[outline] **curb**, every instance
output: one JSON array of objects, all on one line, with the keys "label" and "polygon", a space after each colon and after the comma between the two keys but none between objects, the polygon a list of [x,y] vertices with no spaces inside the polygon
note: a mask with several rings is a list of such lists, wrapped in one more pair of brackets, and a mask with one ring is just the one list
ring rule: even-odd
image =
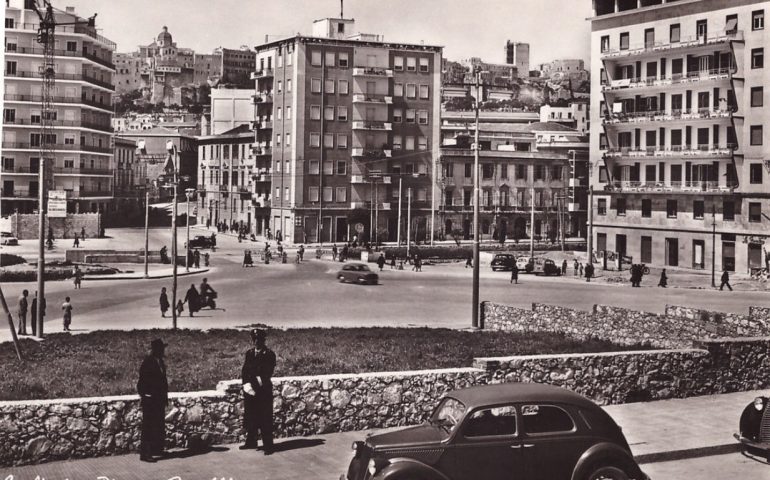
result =
[{"label": "curb", "polygon": [[[144,276],[123,276],[119,274],[117,275],[84,276],[84,280],[94,281],[103,280],[145,280]],[[193,272],[177,272],[177,277],[188,276],[202,273],[206,273],[211,270],[207,268],[208,269],[203,269]],[[146,280],[168,278],[173,277],[173,273],[169,274],[155,275],[150,274]]]},{"label": "curb", "polygon": [[711,446],[679,450],[675,450],[664,452],[659,452],[639,455],[634,457],[638,464],[647,464],[674,461],[726,454],[738,452],[741,450],[741,444],[737,443],[730,443]]}]

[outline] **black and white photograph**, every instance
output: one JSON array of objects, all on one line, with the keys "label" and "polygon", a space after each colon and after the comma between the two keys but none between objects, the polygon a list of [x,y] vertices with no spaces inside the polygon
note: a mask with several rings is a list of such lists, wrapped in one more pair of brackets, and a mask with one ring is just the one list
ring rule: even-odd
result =
[{"label": "black and white photograph", "polygon": [[10,0],[5,0],[0,177],[0,460],[0,480],[760,480],[770,478],[770,186],[770,110],[764,105],[770,72],[764,61],[767,0]]}]

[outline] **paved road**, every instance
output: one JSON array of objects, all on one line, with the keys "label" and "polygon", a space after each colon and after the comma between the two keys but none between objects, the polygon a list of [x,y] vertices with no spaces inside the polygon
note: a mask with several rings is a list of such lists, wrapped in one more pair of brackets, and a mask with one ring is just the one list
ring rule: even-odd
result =
[{"label": "paved road", "polygon": [[643,470],[654,480],[711,479],[718,480],[737,479],[748,480],[763,480],[770,479],[770,465],[765,460],[749,458],[740,453],[727,454],[667,462],[646,464]]},{"label": "paved road", "polygon": [[[184,316],[178,325],[193,328],[228,327],[258,322],[285,327],[312,326],[412,326],[423,325],[457,328],[470,327],[471,271],[458,264],[423,267],[423,272],[385,270],[381,275],[381,285],[363,286],[337,283],[335,274],[341,264],[311,259],[300,265],[271,263],[246,269],[240,268],[242,249],[254,243],[239,244],[233,237],[219,236],[220,247],[212,256],[212,269],[206,276],[220,294],[219,304],[226,310],[202,311],[193,318]],[[481,299],[527,307],[533,302],[543,302],[588,310],[596,302],[661,313],[666,303],[745,313],[749,305],[769,305],[767,294],[760,292],[646,288],[638,289],[605,283],[600,278],[590,284],[570,276],[563,278],[548,278],[520,275],[520,285],[510,285],[507,272],[492,273],[485,264],[482,270]],[[71,296],[74,307],[73,329],[77,331],[108,328],[126,329],[170,326],[170,320],[161,319],[156,303],[161,286],[171,287],[171,279],[118,280],[86,281],[82,290],[75,291],[71,282],[49,282],[46,287],[49,306],[48,331],[60,331],[61,319],[59,306],[66,295]],[[7,283],[2,286],[6,296],[13,306],[23,288],[34,290],[35,284]],[[179,297],[192,283],[199,284],[201,275],[179,278]],[[151,248],[164,243],[162,231],[153,232]],[[128,244],[141,240],[141,232],[135,231],[135,239],[124,235],[119,241]],[[106,240],[87,240],[93,244]]]}]

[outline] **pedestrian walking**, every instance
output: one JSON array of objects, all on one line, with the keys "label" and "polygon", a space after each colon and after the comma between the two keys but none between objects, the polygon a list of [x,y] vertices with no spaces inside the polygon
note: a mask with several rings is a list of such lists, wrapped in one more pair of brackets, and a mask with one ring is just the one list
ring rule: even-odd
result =
[{"label": "pedestrian walking", "polygon": [[161,292],[159,298],[159,304],[162,315],[160,316],[165,317],[165,313],[167,312],[170,307],[170,305],[166,291],[166,287],[162,287]]},{"label": "pedestrian walking", "polygon": [[176,307],[177,317],[180,317],[184,311],[184,307],[183,302],[181,299],[177,301],[177,303]]},{"label": "pedestrian walking", "polygon": [[727,270],[724,270],[721,279],[720,291],[723,290],[724,286],[727,286],[730,291],[732,291],[733,290],[729,282],[729,274]]},{"label": "pedestrian walking", "polygon": [[396,256],[394,253],[391,257],[391,261],[390,264],[391,270],[392,270],[396,268]]},{"label": "pedestrian walking", "polygon": [[82,271],[78,268],[80,267],[76,265],[73,273],[75,290],[76,289],[78,289],[82,288],[82,281],[83,275]]},{"label": "pedestrian walking", "polygon": [[566,276],[567,274],[567,261],[565,258],[562,263],[561,274]]},{"label": "pedestrian walking", "polygon": [[518,279],[519,271],[518,267],[514,262],[514,264],[511,271],[511,278],[510,283],[517,284],[518,284]]},{"label": "pedestrian walking", "polygon": [[245,442],[239,449],[244,450],[257,448],[258,442],[257,435],[261,434],[263,444],[264,454],[269,455],[273,453],[273,396],[271,379],[276,365],[276,354],[266,346],[267,331],[263,329],[255,329],[251,331],[251,336],[254,346],[246,351],[241,374],[244,402],[244,410],[243,425],[246,432]]},{"label": "pedestrian walking", "polygon": [[209,264],[210,257],[208,252],[205,252],[203,256],[204,260],[204,266],[208,268]]},{"label": "pedestrian walking", "polygon": [[80,237],[84,243],[86,236],[86,232],[84,227],[81,227]]},{"label": "pedestrian walking", "polygon": [[64,302],[61,307],[63,311],[63,329],[66,333],[70,331],[70,327],[72,320],[72,313],[73,307],[69,296],[66,296]]},{"label": "pedestrian walking", "polygon": [[422,262],[422,261],[419,255],[415,254],[414,260],[415,266],[417,272],[421,272]]},{"label": "pedestrian walking", "polygon": [[200,257],[201,259],[200,251],[196,249],[194,252],[194,267],[197,268],[195,269],[200,268]]},{"label": "pedestrian walking", "polygon": [[150,352],[143,361],[140,367],[137,388],[141,403],[142,415],[140,445],[140,461],[155,463],[156,459],[163,456],[165,440],[165,409],[168,403],[168,385],[165,359],[165,349],[168,345],[160,339],[154,339],[150,345]]},{"label": "pedestrian walking", "polygon": [[666,269],[664,268],[661,273],[658,286],[663,288],[667,288],[667,278]]},{"label": "pedestrian walking", "polygon": [[73,247],[75,248],[79,248],[80,243],[79,239],[78,234],[75,234],[74,238]]},{"label": "pedestrian walking", "polygon": [[200,301],[199,303],[200,296],[194,284],[191,284],[190,288],[187,291],[184,299],[184,303],[186,303],[189,312],[189,316],[192,317],[194,313],[200,310]]},{"label": "pedestrian walking", "polygon": [[[26,319],[29,305],[28,300],[28,295],[29,293],[27,289],[24,289],[21,296],[19,297],[18,306],[18,335],[27,335],[26,324]],[[31,322],[35,322],[35,318],[31,318]]]},{"label": "pedestrian walking", "polygon": [[381,273],[386,262],[386,261],[382,252],[377,260],[377,264]]},{"label": "pedestrian walking", "polygon": [[250,250],[245,250],[244,252],[243,267],[253,267],[253,259]]},{"label": "pedestrian walking", "polygon": [[338,250],[336,244],[337,243],[334,243],[332,249],[332,253],[333,261],[335,261],[337,260]]},{"label": "pedestrian walking", "polygon": [[585,267],[585,272],[586,282],[590,282],[590,281],[593,276],[594,272],[594,268],[592,264],[588,263]]},{"label": "pedestrian walking", "polygon": [[574,273],[573,273],[575,277],[579,276],[579,262],[575,258],[573,265]]},{"label": "pedestrian walking", "polygon": [[160,249],[159,253],[161,258],[161,263],[166,264],[166,263],[170,263],[170,260],[168,256],[168,250],[166,246],[165,245]]},{"label": "pedestrian walking", "polygon": [[304,261],[304,254],[305,250],[304,245],[300,245],[298,252],[300,262]]},{"label": "pedestrian walking", "polygon": [[469,253],[467,259],[466,257],[466,261],[465,268],[473,268],[473,254],[471,253]]},{"label": "pedestrian walking", "polygon": [[[37,335],[37,324],[38,296],[38,292],[36,291],[31,303],[30,314],[31,312],[31,325],[32,335]],[[46,301],[43,296],[40,301],[41,316],[43,317],[43,322],[46,312]]]},{"label": "pedestrian walking", "polygon": [[581,278],[584,274],[584,268],[582,263],[579,263],[579,276],[581,276]]}]

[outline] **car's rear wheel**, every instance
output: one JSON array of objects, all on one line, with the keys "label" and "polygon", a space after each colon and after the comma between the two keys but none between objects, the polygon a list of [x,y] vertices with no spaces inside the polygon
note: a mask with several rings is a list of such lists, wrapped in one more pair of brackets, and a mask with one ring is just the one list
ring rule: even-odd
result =
[{"label": "car's rear wheel", "polygon": [[617,467],[613,466],[603,466],[594,470],[591,474],[586,477],[586,480],[629,480],[629,476],[621,469]]}]

